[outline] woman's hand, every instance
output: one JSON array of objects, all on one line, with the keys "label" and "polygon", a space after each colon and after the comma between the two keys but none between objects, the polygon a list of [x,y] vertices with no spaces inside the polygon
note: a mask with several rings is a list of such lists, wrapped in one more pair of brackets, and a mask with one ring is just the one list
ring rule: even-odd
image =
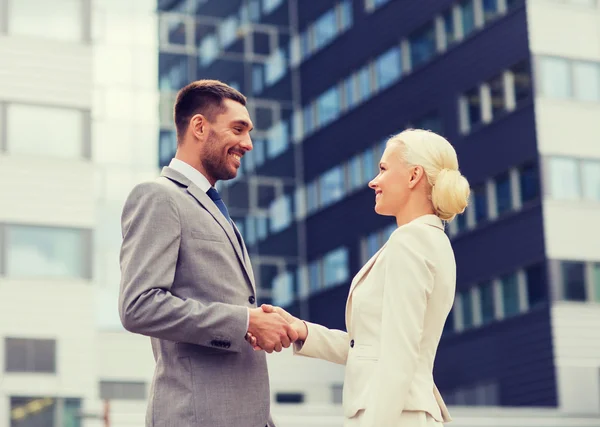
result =
[{"label": "woman's hand", "polygon": [[[265,313],[271,313],[275,312],[281,316],[291,325],[293,329],[297,332],[299,341],[305,341],[308,334],[308,330],[305,322],[301,320],[290,314],[286,311],[280,307],[274,306],[267,304],[262,304],[261,307]],[[248,332],[245,337],[248,342],[253,346],[254,350],[258,351],[263,349],[257,345],[257,340],[255,336]]]}]

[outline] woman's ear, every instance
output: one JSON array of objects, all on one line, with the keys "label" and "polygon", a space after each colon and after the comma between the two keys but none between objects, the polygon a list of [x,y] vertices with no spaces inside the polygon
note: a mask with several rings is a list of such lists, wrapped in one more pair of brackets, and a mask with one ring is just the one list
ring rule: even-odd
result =
[{"label": "woman's ear", "polygon": [[422,166],[411,166],[410,171],[409,188],[413,188],[420,182],[423,177],[424,173]]}]

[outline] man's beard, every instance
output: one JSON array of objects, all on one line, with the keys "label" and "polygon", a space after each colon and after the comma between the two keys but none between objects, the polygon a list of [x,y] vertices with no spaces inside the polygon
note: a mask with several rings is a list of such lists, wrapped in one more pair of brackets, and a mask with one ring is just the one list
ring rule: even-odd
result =
[{"label": "man's beard", "polygon": [[224,159],[217,147],[221,145],[218,137],[214,131],[210,131],[209,135],[206,142],[206,149],[201,160],[203,166],[206,173],[216,181],[232,179],[236,177],[236,172],[232,172],[228,166],[228,155],[227,153]]}]

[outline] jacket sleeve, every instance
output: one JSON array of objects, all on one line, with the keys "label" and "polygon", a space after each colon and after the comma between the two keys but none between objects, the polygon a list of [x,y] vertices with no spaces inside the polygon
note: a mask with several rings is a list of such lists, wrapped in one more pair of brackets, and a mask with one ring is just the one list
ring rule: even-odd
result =
[{"label": "jacket sleeve", "polygon": [[[248,314],[246,307],[214,302],[205,304],[193,299],[185,299],[172,294],[181,239],[181,225],[178,211],[167,189],[157,182],[139,184],[130,193],[124,207],[122,217],[122,229],[123,239],[120,256],[121,276],[119,303],[119,313],[122,324],[128,331],[175,342],[184,342],[216,348],[231,352],[239,352],[248,345],[244,339]],[[198,277],[198,286],[215,286],[202,283],[202,277]]]},{"label": "jacket sleeve", "polygon": [[366,405],[364,418],[360,426],[369,427],[395,427],[405,406],[411,383],[413,379],[418,360],[428,298],[432,291],[434,281],[433,266],[428,257],[432,249],[429,243],[417,226],[409,225],[391,236],[385,257],[384,291],[381,333],[381,344],[379,360],[372,382],[373,386]]},{"label": "jacket sleeve", "polygon": [[346,332],[339,330],[333,330],[317,324],[306,322],[308,332],[307,339],[302,343],[294,342],[294,354],[308,357],[321,359],[338,364],[345,365],[347,360],[349,348],[349,338]]}]

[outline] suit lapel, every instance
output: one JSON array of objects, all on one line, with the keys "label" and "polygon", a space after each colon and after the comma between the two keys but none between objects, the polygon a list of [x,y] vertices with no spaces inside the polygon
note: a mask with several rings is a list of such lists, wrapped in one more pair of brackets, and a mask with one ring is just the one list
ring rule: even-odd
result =
[{"label": "suit lapel", "polygon": [[250,261],[250,257],[246,247],[242,236],[234,222],[232,222],[236,235],[239,239],[242,246],[241,248],[243,253],[244,259],[244,264],[247,270],[253,288],[256,294],[256,288],[252,266]]},{"label": "suit lapel", "polygon": [[253,289],[255,288],[252,272],[248,267],[244,254],[244,249],[241,247],[233,227],[228,221],[208,195],[189,180],[179,173],[167,167],[162,170],[162,175],[183,185],[186,186],[188,193],[194,197],[200,205],[204,207],[213,217],[226,234],[230,242],[234,248],[236,254],[244,268],[246,274]]}]

